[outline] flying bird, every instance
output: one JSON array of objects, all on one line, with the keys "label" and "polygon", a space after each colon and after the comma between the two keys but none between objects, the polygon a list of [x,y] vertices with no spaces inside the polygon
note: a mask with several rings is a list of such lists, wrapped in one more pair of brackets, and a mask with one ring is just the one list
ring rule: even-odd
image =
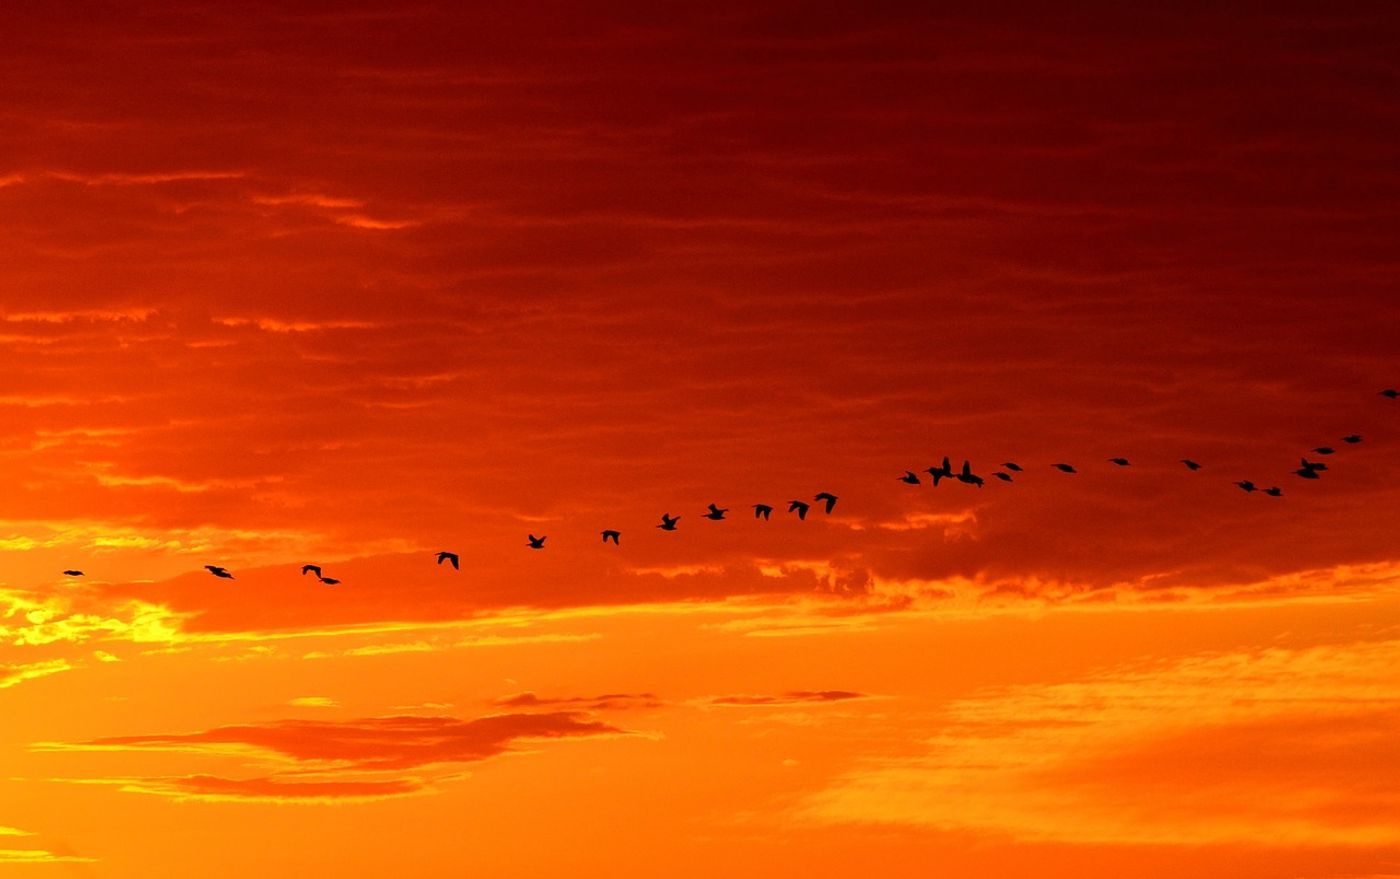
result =
[{"label": "flying bird", "polygon": [[301,572],[304,577],[309,572],[314,573],[317,578],[322,578],[322,570],[320,566],[312,564],[306,564],[302,566]]},{"label": "flying bird", "polygon": [[904,475],[896,478],[900,481],[912,485],[919,485],[922,483],[916,473],[907,470]]},{"label": "flying bird", "polygon": [[1310,462],[1306,458],[1302,458],[1302,468],[1317,471],[1325,471],[1329,469],[1327,464]]},{"label": "flying bird", "polygon": [[547,539],[547,536],[536,537],[532,534],[528,534],[528,547],[532,549],[543,549],[545,540]]},{"label": "flying bird", "polygon": [[1341,438],[1343,442],[1350,444],[1356,444],[1362,442],[1362,436],[1353,434]]},{"label": "flying bird", "polygon": [[1378,393],[1381,395],[1391,399],[1395,399],[1400,398],[1400,390],[1394,389],[1385,389]]},{"label": "flying bird", "polygon": [[677,530],[677,526],[680,516],[672,517],[665,513],[662,514],[662,523],[656,527],[662,530],[673,531]]},{"label": "flying bird", "polygon": [[1074,467],[1068,464],[1058,463],[1051,466],[1067,474],[1074,474],[1078,472]]},{"label": "flying bird", "polygon": [[607,543],[610,539],[615,545],[619,545],[620,536],[620,532],[616,530],[605,530],[601,532],[603,543]]},{"label": "flying bird", "polygon": [[205,565],[204,567],[212,574],[217,577],[227,579],[235,579],[233,575],[226,569],[224,567],[212,565]]},{"label": "flying bird", "polygon": [[1020,465],[1014,462],[1004,462],[1003,466],[1007,469],[1016,472],[1020,472],[1024,469]]},{"label": "flying bird", "polygon": [[789,505],[788,512],[797,512],[800,520],[804,520],[811,505],[799,500],[791,500]]},{"label": "flying bird", "polygon": [[940,480],[944,478],[950,478],[954,475],[952,469],[950,459],[945,455],[941,467],[933,467],[927,468],[927,471],[932,477],[934,487],[937,487]]},{"label": "flying bird", "polygon": [[961,483],[974,485],[980,489],[984,485],[984,480],[979,476],[972,473],[969,461],[965,460],[961,471],[956,477]]},{"label": "flying bird", "polygon": [[1257,486],[1251,481],[1247,480],[1239,481],[1233,483],[1246,492],[1253,492],[1257,490]]},{"label": "flying bird", "polygon": [[824,512],[827,514],[831,513],[839,497],[829,492],[822,492],[815,495],[814,500],[824,502],[825,506]]},{"label": "flying bird", "polygon": [[64,570],[62,573],[67,576],[71,577],[84,576],[84,572],[80,570]]},{"label": "flying bird", "polygon": [[1123,467],[1131,466],[1128,459],[1121,457],[1114,457],[1106,460],[1118,466]]},{"label": "flying bird", "polygon": [[1334,448],[1325,446],[1312,449],[1312,452],[1321,455],[1329,455],[1334,454],[1335,450]]},{"label": "flying bird", "polygon": [[1013,482],[1012,477],[1008,474],[1004,472],[1000,471],[996,471],[991,475],[1006,482]]},{"label": "flying bird", "polygon": [[773,510],[772,506],[764,504],[754,504],[753,508],[755,512],[755,518],[762,518],[766,521],[768,520]]},{"label": "flying bird", "polygon": [[1264,493],[1272,497],[1282,497],[1282,489],[1276,486],[1262,490]]},{"label": "flying bird", "polygon": [[1305,458],[1303,458],[1301,468],[1294,471],[1296,475],[1306,479],[1319,479],[1318,472],[1326,470],[1327,466],[1324,464],[1310,462]]},{"label": "flying bird", "polygon": [[729,508],[720,508],[713,503],[708,504],[708,512],[702,516],[711,520],[718,521],[723,520]]},{"label": "flying bird", "polygon": [[333,586],[341,584],[341,580],[335,578],[327,577],[319,577],[318,579],[324,584]]},{"label": "flying bird", "polygon": [[1202,465],[1190,459],[1181,459],[1181,461],[1190,471],[1197,471],[1201,469]]},{"label": "flying bird", "polygon": [[454,570],[459,570],[459,557],[457,553],[441,551],[437,555],[437,564],[440,565],[445,561],[449,561]]}]

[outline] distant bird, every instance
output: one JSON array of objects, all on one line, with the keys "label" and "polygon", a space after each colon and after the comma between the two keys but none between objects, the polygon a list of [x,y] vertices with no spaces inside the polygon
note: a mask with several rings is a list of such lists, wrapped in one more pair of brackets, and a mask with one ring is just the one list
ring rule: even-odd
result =
[{"label": "distant bird", "polygon": [[1356,444],[1362,442],[1362,436],[1353,434],[1341,438],[1343,442],[1350,444]]},{"label": "distant bird", "polygon": [[1124,467],[1131,466],[1128,459],[1121,457],[1114,457],[1107,460],[1117,466]]},{"label": "distant bird", "polygon": [[1181,459],[1181,461],[1190,471],[1197,471],[1201,469],[1202,465],[1190,459]]},{"label": "distant bird", "polygon": [[1058,463],[1051,466],[1067,474],[1074,474],[1078,472],[1074,467],[1068,464]]},{"label": "distant bird", "polygon": [[662,523],[656,527],[662,530],[673,531],[677,530],[677,526],[680,516],[672,517],[665,513],[662,514]]},{"label": "distant bird", "polygon": [[1014,462],[1004,462],[1003,466],[1007,469],[1016,472],[1020,472],[1024,469],[1020,465]]},{"label": "distant bird", "polygon": [[912,485],[919,485],[922,483],[916,473],[907,470],[903,476],[897,477],[899,481]]},{"label": "distant bird", "polygon": [[1309,462],[1306,458],[1303,458],[1301,468],[1294,471],[1296,475],[1306,479],[1319,479],[1318,472],[1326,470],[1327,466],[1323,464]]},{"label": "distant bird", "polygon": [[79,570],[64,570],[62,573],[67,576],[71,577],[84,576],[84,572]]},{"label": "distant bird", "polygon": [[1395,399],[1400,398],[1400,390],[1394,389],[1385,389],[1378,393],[1381,395],[1391,399]]},{"label": "distant bird", "polygon": [[1310,462],[1306,458],[1302,458],[1302,468],[1317,471],[1325,471],[1329,469],[1327,464]]},{"label": "distant bird", "polygon": [[227,579],[235,579],[233,575],[226,569],[220,566],[210,565],[203,566],[212,574],[217,577]]},{"label": "distant bird", "polygon": [[980,489],[984,484],[982,477],[972,473],[969,460],[965,460],[961,471],[956,477],[961,483],[974,485]]},{"label": "distant bird", "polygon": [[713,502],[707,506],[709,511],[703,517],[711,520],[718,521],[723,520],[729,508],[718,508]]},{"label": "distant bird", "polygon": [[324,584],[333,586],[341,584],[341,580],[335,578],[325,577],[319,577],[318,579]]},{"label": "distant bird", "polygon": [[809,510],[810,505],[800,500],[791,500],[788,508],[788,512],[796,512],[800,520],[804,520]]},{"label": "distant bird", "polygon": [[1009,482],[1013,481],[1012,477],[1008,474],[1004,472],[1000,471],[995,471],[992,475],[997,478],[1001,479],[1002,481]]},{"label": "distant bird", "polygon": [[304,564],[301,572],[304,577],[309,572],[314,573],[317,578],[322,578],[322,570],[320,566],[312,564]]},{"label": "distant bird", "polygon": [[773,510],[772,506],[764,504],[754,504],[753,508],[755,512],[755,518],[762,518],[766,521],[768,521]]},{"label": "distant bird", "polygon": [[528,548],[535,549],[543,549],[547,536],[536,537],[532,534],[528,534]]},{"label": "distant bird", "polygon": [[814,500],[824,502],[825,506],[824,512],[827,514],[831,513],[839,497],[829,492],[822,492],[815,495]]},{"label": "distant bird", "polygon": [[1312,452],[1321,455],[1329,455],[1334,454],[1335,450],[1334,448],[1325,446],[1312,449]]},{"label": "distant bird", "polygon": [[1282,497],[1282,489],[1276,486],[1263,490],[1264,494],[1274,497]]},{"label": "distant bird", "polygon": [[1257,486],[1251,481],[1247,480],[1239,481],[1233,483],[1246,492],[1253,492],[1257,490]]},{"label": "distant bird", "polygon": [[459,557],[457,553],[441,551],[437,555],[437,564],[440,565],[445,561],[449,561],[454,570],[459,570]]},{"label": "distant bird", "polygon": [[937,487],[941,479],[954,477],[951,464],[949,457],[945,456],[942,463],[941,467],[933,467],[927,468],[927,472],[931,475],[934,487]]},{"label": "distant bird", "polygon": [[602,536],[602,541],[605,543],[611,540],[616,545],[620,545],[620,532],[616,530],[605,530],[601,532]]}]

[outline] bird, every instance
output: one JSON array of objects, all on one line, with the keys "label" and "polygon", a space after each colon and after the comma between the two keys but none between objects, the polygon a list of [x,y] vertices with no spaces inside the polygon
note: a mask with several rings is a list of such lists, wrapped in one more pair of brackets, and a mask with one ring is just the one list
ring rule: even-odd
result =
[{"label": "bird", "polygon": [[1007,469],[1016,472],[1020,472],[1024,469],[1020,465],[1014,462],[1004,462],[1003,466]]},{"label": "bird", "polygon": [[615,545],[620,545],[620,532],[616,530],[605,530],[601,532],[603,543],[607,543],[610,539]]},{"label": "bird", "polygon": [[1309,462],[1306,458],[1303,458],[1301,468],[1294,471],[1296,475],[1306,479],[1319,479],[1318,471],[1326,470],[1327,466],[1323,464]]},{"label": "bird", "polygon": [[1078,472],[1074,467],[1068,464],[1058,463],[1051,466],[1067,474],[1074,474]]},{"label": "bird", "polygon": [[535,549],[543,549],[545,540],[547,539],[547,536],[536,537],[532,534],[528,534],[528,548]]},{"label": "bird", "polygon": [[217,577],[227,579],[235,579],[232,573],[220,566],[210,565],[203,566],[212,574]]},{"label": "bird", "polygon": [[945,455],[941,467],[933,467],[927,468],[927,471],[932,477],[934,487],[937,487],[939,482],[943,478],[951,478],[953,474],[950,459]]},{"label": "bird", "polygon": [[445,561],[449,561],[454,570],[459,570],[459,557],[457,553],[443,551],[437,552],[437,564],[440,565]]},{"label": "bird", "polygon": [[1321,455],[1330,455],[1335,453],[1335,448],[1325,446],[1312,449],[1312,452]]},{"label": "bird", "polygon": [[672,517],[665,513],[662,514],[662,523],[656,527],[662,530],[673,531],[677,530],[677,526],[680,516]]},{"label": "bird", "polygon": [[1262,490],[1265,494],[1274,497],[1282,497],[1282,489],[1276,486]]},{"label": "bird", "polygon": [[66,576],[73,577],[84,576],[84,572],[80,570],[64,570],[62,573]]},{"label": "bird", "polygon": [[341,580],[335,578],[327,577],[319,577],[320,582],[324,584],[333,586],[341,584]]},{"label": "bird", "polygon": [[712,520],[717,521],[723,520],[729,508],[720,508],[713,503],[709,503],[708,508],[709,512],[702,517]]},{"label": "bird", "polygon": [[961,471],[956,477],[961,483],[974,485],[980,489],[984,485],[984,480],[979,476],[972,473],[969,461],[965,460]]},{"label": "bird", "polygon": [[1239,481],[1233,483],[1246,492],[1253,492],[1257,490],[1257,486],[1251,481],[1247,480]]},{"label": "bird", "polygon": [[1116,465],[1122,467],[1130,466],[1130,463],[1128,459],[1121,457],[1114,457],[1106,460]]},{"label": "bird", "polygon": [[1181,459],[1181,461],[1190,471],[1197,471],[1201,469],[1202,465],[1190,459]]},{"label": "bird", "polygon": [[1384,396],[1390,399],[1395,399],[1400,398],[1400,390],[1389,388],[1379,392],[1379,395]]},{"label": "bird", "polygon": [[919,485],[922,483],[916,473],[907,470],[904,475],[896,478],[900,481],[912,485]]},{"label": "bird", "polygon": [[1317,471],[1325,471],[1329,469],[1327,464],[1310,462],[1306,458],[1302,458],[1302,468]]},{"label": "bird", "polygon": [[997,478],[1001,479],[1002,481],[1009,482],[1013,481],[1012,477],[1008,474],[1004,472],[1000,471],[995,471],[992,475]]},{"label": "bird", "polygon": [[312,564],[303,564],[301,573],[304,577],[309,572],[314,573],[318,578],[322,578],[322,570],[320,566]]},{"label": "bird", "polygon": [[773,510],[772,506],[764,504],[754,504],[753,508],[755,512],[755,518],[762,518],[766,521],[768,520]]},{"label": "bird", "polygon": [[827,514],[831,513],[839,497],[829,492],[822,492],[815,495],[814,500],[824,502],[825,506],[824,512]]},{"label": "bird", "polygon": [[791,500],[789,505],[788,512],[797,512],[800,520],[804,520],[811,505],[799,500]]},{"label": "bird", "polygon": [[1353,434],[1341,438],[1343,442],[1350,444],[1356,444],[1362,442],[1362,436]]}]

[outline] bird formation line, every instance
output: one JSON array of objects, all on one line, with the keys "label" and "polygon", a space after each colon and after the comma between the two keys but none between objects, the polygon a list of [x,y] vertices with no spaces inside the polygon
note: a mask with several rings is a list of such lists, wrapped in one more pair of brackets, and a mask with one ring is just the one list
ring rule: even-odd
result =
[{"label": "bird formation line", "polygon": [[[941,463],[924,469],[936,489],[942,480],[949,479],[981,489],[985,484],[983,477],[973,472],[971,461],[965,458],[959,470],[954,470],[950,457],[944,456]],[[840,498],[827,490],[813,495],[812,502],[794,498],[788,502],[787,513],[796,515],[799,521],[805,521],[814,503],[820,503],[824,514],[830,516]],[[1330,469],[1328,464],[1311,460],[1303,456],[1299,467],[1291,472],[1301,479],[1315,481]],[[1258,493],[1275,498],[1283,497],[1283,489],[1276,485],[1263,488],[1251,479],[1239,479],[1231,483],[1246,493]],[[1004,483],[1015,483],[1017,476],[1026,472],[1023,466],[1013,461],[1006,461],[990,475]],[[305,564],[301,568],[302,575],[313,574],[321,584],[333,586],[342,583],[338,578],[324,576],[321,565]],[[450,564],[454,571],[460,571],[460,556],[456,552],[440,551],[436,553],[436,565]],[[729,508],[710,503],[701,517],[711,521],[725,521]],[[657,529],[669,532],[677,532],[682,516],[662,513]],[[775,506],[765,503],[754,503],[754,519],[770,521]],[[215,578],[233,580],[236,576],[225,567],[211,564],[203,567]],[[601,530],[602,543],[620,547],[621,530],[616,529]],[[924,485],[918,472],[907,469],[896,481],[912,486]],[[547,535],[528,534],[525,546],[531,550],[544,550]],[[1073,464],[1058,462],[1048,466],[1064,475],[1077,475],[1081,472]],[[1324,445],[1311,449],[1308,454],[1330,457],[1338,452],[1337,447]],[[1181,458],[1178,462],[1193,473],[1204,470],[1204,465],[1190,458]],[[1358,445],[1365,439],[1359,434],[1349,434],[1338,439],[1344,445]],[[1115,456],[1105,460],[1118,468],[1131,467],[1131,461],[1127,457]],[[1386,388],[1378,394],[1390,400],[1400,400],[1400,389]],[[85,577],[85,571],[68,568],[61,573],[68,577]]]}]

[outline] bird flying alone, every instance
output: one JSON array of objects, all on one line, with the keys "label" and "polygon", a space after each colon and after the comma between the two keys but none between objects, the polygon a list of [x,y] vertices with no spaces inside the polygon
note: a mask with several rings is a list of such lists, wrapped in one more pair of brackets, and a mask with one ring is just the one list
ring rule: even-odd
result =
[{"label": "bird flying alone", "polygon": [[755,512],[755,518],[761,518],[768,522],[773,510],[772,506],[764,504],[754,504],[753,508]]},{"label": "bird flying alone", "polygon": [[80,570],[64,570],[62,573],[66,576],[73,577],[84,576],[84,572]]},{"label": "bird flying alone", "polygon": [[454,570],[459,570],[459,557],[457,553],[441,551],[437,555],[437,564],[440,565],[445,561],[449,562]]},{"label": "bird flying alone", "polygon": [[815,495],[814,500],[824,502],[825,506],[824,512],[827,514],[831,513],[839,497],[829,492],[822,492]]},{"label": "bird flying alone", "polygon": [[1327,465],[1323,464],[1310,462],[1304,457],[1300,469],[1294,471],[1296,475],[1302,478],[1315,480],[1319,479],[1318,472],[1328,470]]},{"label": "bird flying alone", "polygon": [[1013,481],[1012,477],[1007,473],[1000,471],[996,471],[991,475],[1001,480],[1008,483]]},{"label": "bird flying alone", "polygon": [[677,526],[680,516],[672,517],[665,513],[662,514],[662,522],[656,527],[662,530],[671,531],[677,530]]},{"label": "bird flying alone", "polygon": [[937,487],[941,479],[946,478],[953,478],[953,473],[951,463],[949,457],[945,456],[941,466],[927,468],[927,472],[931,475],[934,487]]},{"label": "bird flying alone", "polygon": [[616,545],[620,545],[620,532],[616,530],[605,530],[601,532],[602,536],[602,542],[606,544],[610,540]]},{"label": "bird flying alone", "polygon": [[1389,388],[1379,392],[1379,395],[1386,397],[1393,400],[1399,398],[1400,398],[1400,390]]},{"label": "bird flying alone", "polygon": [[1121,467],[1126,467],[1131,465],[1128,459],[1121,457],[1115,457],[1107,459],[1109,462]]},{"label": "bird flying alone", "polygon": [[1003,465],[1006,469],[1015,472],[1020,472],[1024,469],[1020,465],[1014,462],[1004,462]]},{"label": "bird flying alone", "polygon": [[304,577],[307,573],[314,573],[317,578],[322,578],[322,570],[320,566],[312,564],[303,564],[301,572]]},{"label": "bird flying alone", "polygon": [[921,482],[917,474],[911,471],[906,471],[904,475],[896,478],[900,481],[910,485],[920,485]]},{"label": "bird flying alone", "polygon": [[1263,490],[1263,493],[1272,497],[1282,497],[1282,491],[1280,487],[1274,486]]},{"label": "bird flying alone", "polygon": [[1074,474],[1078,472],[1073,466],[1063,463],[1058,463],[1051,466],[1067,474]]},{"label": "bird flying alone", "polygon": [[729,508],[719,508],[716,504],[712,503],[708,505],[708,512],[702,516],[711,520],[718,521],[723,520]]},{"label": "bird flying alone", "polygon": [[984,484],[984,480],[978,475],[972,473],[970,466],[970,461],[965,460],[961,471],[956,477],[958,481],[967,484],[974,485],[980,489]]},{"label": "bird flying alone", "polygon": [[1329,455],[1334,454],[1335,450],[1334,448],[1325,446],[1312,449],[1313,453],[1321,455]]},{"label": "bird flying alone", "polygon": [[1197,471],[1202,469],[1202,465],[1190,459],[1181,459],[1181,461],[1190,471]]},{"label": "bird flying alone", "polygon": [[533,549],[543,549],[547,536],[543,536],[537,537],[532,534],[528,534],[528,548]]},{"label": "bird flying alone", "polygon": [[225,579],[235,579],[233,574],[223,567],[212,565],[205,565],[204,567],[212,574],[217,577]]},{"label": "bird flying alone", "polygon": [[1233,483],[1247,493],[1256,491],[1257,487],[1251,480],[1244,480],[1242,481],[1237,481]]},{"label": "bird flying alone", "polygon": [[788,512],[796,512],[800,520],[804,520],[811,505],[799,500],[791,500],[788,508]]},{"label": "bird flying alone", "polygon": [[1341,438],[1343,442],[1350,444],[1356,444],[1362,442],[1362,436],[1353,434]]}]

